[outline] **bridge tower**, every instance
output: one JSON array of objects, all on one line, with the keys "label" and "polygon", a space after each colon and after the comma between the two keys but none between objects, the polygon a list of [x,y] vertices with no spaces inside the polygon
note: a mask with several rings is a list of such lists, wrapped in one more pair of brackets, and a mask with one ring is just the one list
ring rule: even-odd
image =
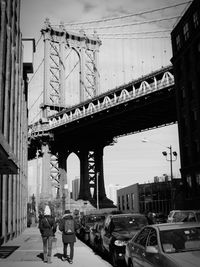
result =
[{"label": "bridge tower", "polygon": [[[44,74],[43,97],[43,103],[39,106],[42,110],[42,118],[39,122],[43,124],[48,123],[48,118],[63,110],[69,108],[66,103],[66,92],[68,89],[65,82],[66,78],[66,63],[69,54],[72,50],[77,54],[79,70],[79,104],[87,100],[98,96],[99,92],[98,52],[101,42],[95,32],[90,38],[81,30],[78,34],[66,31],[63,24],[56,28],[52,27],[48,19],[46,19],[44,28],[41,30],[44,42]],[[113,203],[106,196],[104,184],[103,169],[103,149],[96,148],[97,144],[91,148],[90,145],[86,146],[81,145],[77,150],[76,144],[71,151],[76,153],[80,160],[80,189],[79,198],[85,200],[89,200],[93,205],[97,205],[97,189],[101,208],[106,207],[113,207]],[[67,180],[67,168],[66,161],[69,154],[69,148],[58,145],[52,144],[52,136],[50,133],[40,138],[42,154],[42,196],[39,200],[49,200],[52,198],[51,187],[57,180],[59,184],[57,197],[65,197],[69,198],[66,194],[70,192],[65,189],[69,187]],[[93,189],[93,195],[91,195],[91,189]],[[50,156],[53,152],[54,156]]]},{"label": "bridge tower", "polygon": [[98,53],[101,42],[95,32],[91,37],[85,35],[83,30],[79,31],[79,33],[73,33],[65,30],[64,26],[62,24],[56,28],[52,27],[48,19],[45,20],[45,27],[41,30],[44,40],[44,77],[43,100],[41,107],[43,111],[43,119],[67,107],[65,101],[65,97],[67,89],[65,85],[66,75],[66,64],[70,52],[73,51],[77,54],[78,58],[79,72],[79,103],[83,102],[88,99],[97,96],[99,92],[99,83],[98,60]]}]

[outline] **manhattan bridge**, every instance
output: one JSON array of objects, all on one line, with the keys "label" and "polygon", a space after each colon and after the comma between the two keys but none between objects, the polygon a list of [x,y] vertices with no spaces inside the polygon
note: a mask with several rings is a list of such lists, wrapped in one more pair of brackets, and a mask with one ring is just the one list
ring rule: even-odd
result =
[{"label": "manhattan bridge", "polygon": [[103,150],[105,146],[114,145],[117,137],[123,136],[175,123],[177,122],[175,91],[173,69],[170,61],[172,54],[170,33],[180,17],[186,5],[186,3],[149,11],[117,17],[85,22],[52,24],[47,18],[41,30],[41,36],[36,44],[35,63],[35,72],[29,79],[29,160],[36,158],[42,160],[41,175],[42,179],[38,194],[47,199],[51,197],[56,192],[58,198],[66,193],[67,183],[67,157],[74,152],[80,160],[80,186],[79,199],[90,201],[92,205],[96,206],[97,192],[99,198],[100,208],[113,207],[112,201],[107,198],[105,191],[103,161]]}]

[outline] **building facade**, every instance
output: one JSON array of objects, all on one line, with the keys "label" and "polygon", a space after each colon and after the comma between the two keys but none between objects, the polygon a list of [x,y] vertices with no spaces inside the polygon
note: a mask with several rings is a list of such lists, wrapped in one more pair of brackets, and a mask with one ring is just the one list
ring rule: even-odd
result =
[{"label": "building facade", "polygon": [[109,184],[106,189],[107,189],[106,191],[108,198],[112,200],[115,206],[116,204],[117,206],[117,190],[121,189],[122,187],[122,186],[118,184],[112,185],[114,184]]},{"label": "building facade", "polygon": [[4,243],[20,234],[26,226],[27,182],[27,101],[27,72],[26,67],[23,71],[23,53],[22,38],[20,30],[20,0],[0,0],[0,13],[1,17],[0,38],[0,244]]},{"label": "building facade", "polygon": [[78,200],[80,187],[80,178],[74,178],[76,179],[72,180],[72,199],[74,200]]},{"label": "building facade", "polygon": [[171,181],[159,181],[152,183],[139,184],[135,184],[125,187],[121,189],[117,190],[117,205],[118,209],[124,213],[146,213],[148,212],[163,213],[168,216],[170,210],[175,209],[179,209],[182,202],[182,196],[181,179],[174,179],[173,184],[173,188]]},{"label": "building facade", "polygon": [[200,80],[200,0],[194,0],[174,28],[171,34],[173,54],[172,62],[174,67],[174,71],[176,91],[178,122],[181,168],[181,174],[183,181],[185,195],[184,199],[183,208],[200,209],[200,92],[199,88]]},{"label": "building facade", "polygon": [[140,212],[139,205],[139,184],[137,183],[117,190],[117,206],[118,210],[122,211],[123,213],[136,212],[136,213]]}]

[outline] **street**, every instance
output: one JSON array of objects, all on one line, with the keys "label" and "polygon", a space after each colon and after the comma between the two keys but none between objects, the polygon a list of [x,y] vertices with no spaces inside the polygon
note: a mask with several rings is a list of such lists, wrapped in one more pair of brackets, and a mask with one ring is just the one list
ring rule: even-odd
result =
[{"label": "street", "polygon": [[[35,267],[40,267],[46,265],[42,260],[42,240],[39,231],[37,227],[32,227],[26,229],[20,236],[12,240],[7,242],[4,246],[0,247],[0,267]],[[88,267],[88,265],[98,267],[111,267],[111,265],[93,252],[94,251],[78,239],[76,240],[74,251],[74,258],[72,266],[77,267]],[[59,230],[56,231],[57,242],[53,243],[52,264],[49,266],[56,267],[70,265],[67,261],[63,262],[61,259],[63,248],[62,250],[62,245],[61,234]]]}]

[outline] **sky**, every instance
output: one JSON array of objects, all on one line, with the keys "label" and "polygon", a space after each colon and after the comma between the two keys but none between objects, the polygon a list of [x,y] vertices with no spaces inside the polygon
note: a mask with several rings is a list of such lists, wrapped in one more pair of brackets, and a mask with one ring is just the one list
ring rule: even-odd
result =
[{"label": "sky", "polygon": [[[177,18],[161,22],[160,18],[169,17],[180,16],[187,6],[187,4],[172,8],[152,13],[141,14],[138,16],[127,16],[129,15],[162,8],[177,4],[189,2],[182,0],[70,0],[21,0],[21,29],[23,38],[35,38],[37,44],[37,48],[34,57],[34,69],[37,70],[42,57],[42,48],[43,42],[40,42],[40,31],[44,24],[45,18],[49,18],[51,23],[57,25],[63,22],[67,29],[72,29],[69,23],[88,22],[101,20],[100,22],[84,24],[82,27],[88,34],[92,34],[92,30],[96,30],[102,41],[99,56],[100,90],[103,92],[142,76],[169,64],[172,56],[170,36],[170,32],[176,23]],[[115,144],[104,149],[104,173],[105,185],[114,184],[127,185],[152,181],[154,176],[160,176],[170,173],[170,166],[169,162],[162,154],[163,149],[169,152],[168,147],[171,145],[173,149],[178,155],[177,159],[173,163],[173,171],[174,177],[180,177],[180,164],[178,134],[178,129],[177,124],[168,126],[118,138]],[[37,113],[37,110],[32,108],[42,89],[43,71],[42,67],[34,77],[30,77],[31,82],[29,86],[29,114],[32,120]],[[72,154],[68,160],[68,182],[79,176],[79,164],[77,158]],[[75,96],[77,92],[69,92],[68,98],[73,106],[77,100]],[[120,39],[116,38],[122,33],[126,36],[129,32],[134,33],[131,39]],[[137,22],[155,20],[155,23],[147,23],[139,25]],[[154,38],[146,38],[151,31],[154,32]],[[120,19],[103,22],[102,21],[107,19],[116,17]],[[113,34],[115,32],[114,39],[107,39]],[[142,138],[146,138],[148,142],[142,142]],[[38,108],[41,102],[39,98],[38,103]],[[90,31],[90,25],[94,25],[92,29]],[[144,33],[140,36],[138,32]]]}]

